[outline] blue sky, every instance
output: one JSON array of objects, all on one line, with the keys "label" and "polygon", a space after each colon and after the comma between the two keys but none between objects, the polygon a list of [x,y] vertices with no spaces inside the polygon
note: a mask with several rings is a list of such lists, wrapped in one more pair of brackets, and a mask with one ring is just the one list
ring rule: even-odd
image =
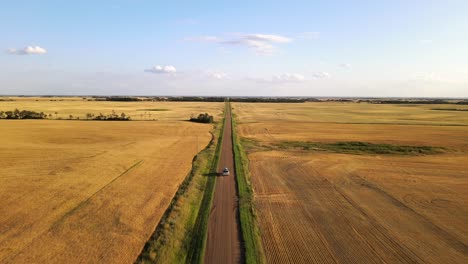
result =
[{"label": "blue sky", "polygon": [[155,1],[81,1],[70,3],[63,1],[9,1],[1,4],[0,19],[0,94],[47,94],[188,95],[386,96],[468,97],[468,1],[407,1]]}]

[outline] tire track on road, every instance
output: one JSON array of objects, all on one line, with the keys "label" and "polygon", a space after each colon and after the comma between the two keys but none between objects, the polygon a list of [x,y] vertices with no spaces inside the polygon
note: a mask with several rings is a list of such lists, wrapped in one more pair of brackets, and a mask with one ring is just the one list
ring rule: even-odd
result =
[{"label": "tire track on road", "polygon": [[242,263],[243,259],[241,247],[241,236],[239,218],[238,197],[235,174],[234,165],[231,115],[231,111],[230,107],[226,107],[226,116],[224,125],[223,138],[220,161],[218,167],[218,173],[225,167],[229,168],[230,176],[219,176],[216,182],[215,192],[211,209],[208,227],[207,244],[205,256],[205,263],[221,263],[225,264],[236,263]]}]

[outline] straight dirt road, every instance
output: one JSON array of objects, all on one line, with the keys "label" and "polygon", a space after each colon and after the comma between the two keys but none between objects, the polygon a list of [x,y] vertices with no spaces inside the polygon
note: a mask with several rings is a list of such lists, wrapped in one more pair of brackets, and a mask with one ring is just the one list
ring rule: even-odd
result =
[{"label": "straight dirt road", "polygon": [[205,263],[221,263],[225,264],[242,262],[241,249],[241,237],[238,213],[238,200],[235,176],[233,150],[231,116],[231,110],[229,105],[226,110],[222,147],[220,161],[218,167],[218,172],[221,172],[224,167],[228,168],[230,172],[230,176],[218,176],[216,183],[215,192],[212,205],[209,222],[207,244],[205,258]]}]

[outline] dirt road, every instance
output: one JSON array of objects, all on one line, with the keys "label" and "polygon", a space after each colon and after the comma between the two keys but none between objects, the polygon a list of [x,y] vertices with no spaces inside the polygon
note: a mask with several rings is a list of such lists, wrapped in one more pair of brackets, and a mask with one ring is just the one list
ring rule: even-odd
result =
[{"label": "dirt road", "polygon": [[209,222],[207,244],[205,256],[205,263],[221,263],[225,264],[242,262],[240,241],[241,237],[238,215],[238,200],[236,188],[232,138],[231,115],[230,107],[227,106],[221,154],[218,172],[221,172],[224,167],[229,168],[230,176],[220,176],[217,178],[216,185]]}]

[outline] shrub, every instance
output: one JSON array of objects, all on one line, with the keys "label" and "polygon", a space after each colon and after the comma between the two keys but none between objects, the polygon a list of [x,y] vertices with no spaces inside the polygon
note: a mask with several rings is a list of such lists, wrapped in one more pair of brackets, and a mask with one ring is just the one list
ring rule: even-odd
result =
[{"label": "shrub", "polygon": [[0,118],[9,119],[43,119],[48,118],[46,114],[42,112],[37,112],[33,111],[25,110],[20,111],[19,109],[15,109],[14,111],[0,111]]},{"label": "shrub", "polygon": [[191,122],[206,123],[213,123],[214,121],[214,120],[213,116],[206,113],[204,114],[202,113],[197,116],[198,117],[192,116],[190,119]]},{"label": "shrub", "polygon": [[94,115],[89,113],[85,116],[88,118],[86,119],[91,118],[94,120],[100,120],[119,121],[126,121],[130,120],[130,118],[128,115],[127,117],[125,113],[122,113],[119,115],[113,110],[111,114],[107,115],[105,115],[101,113],[99,115],[95,116]]}]

